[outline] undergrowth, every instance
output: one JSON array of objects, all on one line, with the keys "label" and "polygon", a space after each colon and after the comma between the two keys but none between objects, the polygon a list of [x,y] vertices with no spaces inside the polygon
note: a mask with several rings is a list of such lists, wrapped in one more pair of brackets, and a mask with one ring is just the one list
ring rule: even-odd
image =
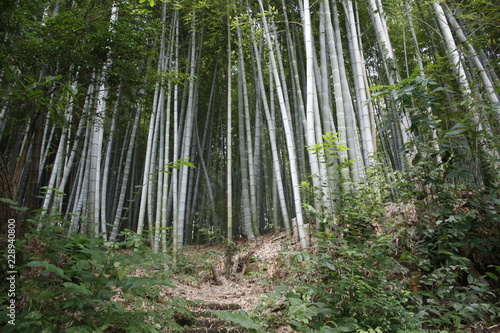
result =
[{"label": "undergrowth", "polygon": [[[224,312],[218,317],[233,322],[249,332],[273,332],[286,325],[298,332],[370,332],[479,332],[499,323],[500,311],[499,298],[500,254],[499,243],[500,201],[497,190],[469,188],[462,185],[434,184],[432,190],[418,189],[414,194],[402,177],[394,177],[394,183],[381,184],[381,180],[371,178],[367,185],[358,186],[352,193],[343,195],[336,216],[329,216],[309,206],[310,219],[315,218],[325,223],[314,233],[312,245],[308,250],[282,252],[282,259],[287,272],[271,292],[267,293],[254,311]],[[223,248],[183,262],[175,271],[170,267],[168,254],[155,255],[144,245],[142,237],[128,231],[121,234],[122,241],[112,244],[78,234],[66,235],[63,228],[50,225],[27,235],[25,241],[19,243],[19,250],[25,253],[25,266],[20,268],[16,326],[6,326],[4,332],[161,332],[180,329],[175,316],[194,317],[187,309],[188,302],[179,298],[165,299],[161,297],[161,286],[173,287],[168,274],[177,274],[195,277],[200,270],[209,271],[212,257],[223,258]],[[389,188],[407,192],[399,200],[389,201],[393,197]],[[1,307],[0,316],[6,318],[6,307]],[[135,274],[138,267],[146,274]],[[6,302],[6,292],[0,301]]]},{"label": "undergrowth", "polygon": [[[17,301],[18,312],[14,325],[6,325],[3,332],[162,332],[167,329],[177,329],[181,327],[175,322],[175,316],[180,313],[189,317],[193,316],[186,308],[187,304],[186,300],[175,298],[163,301],[160,296],[160,286],[175,287],[165,275],[160,274],[156,277],[132,276],[131,269],[142,265],[144,270],[152,271],[152,266],[161,264],[134,235],[128,232],[123,234],[124,240],[111,246],[99,238],[90,238],[76,233],[63,237],[63,229],[56,226],[51,226],[27,235],[25,245],[26,265],[20,269],[21,274],[18,283]],[[1,318],[6,318],[5,307],[0,310]]]},{"label": "undergrowth", "polygon": [[500,316],[499,293],[499,201],[497,191],[482,189],[466,189],[462,186],[444,185],[418,199],[406,200],[395,205],[401,208],[398,214],[387,214],[388,203],[382,185],[375,191],[368,186],[361,187],[353,195],[344,197],[341,215],[325,216],[308,207],[320,220],[330,222],[329,227],[316,234],[314,246],[306,251],[297,251],[283,254],[290,263],[288,268],[293,274],[265,297],[256,312],[260,317],[249,315],[259,325],[261,331],[272,331],[288,325],[297,332],[479,332],[497,324]]}]

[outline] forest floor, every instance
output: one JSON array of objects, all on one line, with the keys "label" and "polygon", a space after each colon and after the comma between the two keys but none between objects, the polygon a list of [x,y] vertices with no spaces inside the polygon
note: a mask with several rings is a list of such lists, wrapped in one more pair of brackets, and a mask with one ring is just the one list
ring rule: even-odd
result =
[{"label": "forest floor", "polygon": [[[287,239],[285,233],[263,235],[255,241],[237,241],[237,249],[232,257],[230,278],[225,279],[226,253],[227,248],[225,244],[213,244],[186,246],[184,250],[184,264],[175,270],[171,267],[149,268],[142,265],[129,275],[140,277],[160,277],[164,268],[170,271],[166,276],[175,287],[160,286],[160,291],[156,295],[156,299],[149,304],[143,304],[143,308],[168,308],[174,298],[188,302],[178,304],[188,310],[191,314],[179,313],[174,314],[174,321],[181,326],[182,330],[168,329],[164,332],[202,332],[221,333],[250,332],[240,326],[223,319],[218,315],[222,312],[236,313],[242,311],[253,316],[257,314],[262,317],[280,312],[279,304],[271,305],[264,300],[266,293],[274,291],[275,287],[287,283],[287,279],[294,276],[291,258],[294,250],[300,250],[300,246],[297,242]],[[273,327],[271,332],[282,333],[288,333],[297,332],[288,325],[278,327]],[[485,327],[480,323],[469,327],[466,332],[484,332],[473,327]],[[487,332],[500,332],[500,324],[488,327]]]},{"label": "forest floor", "polygon": [[171,295],[190,300],[200,300],[206,303],[235,304],[240,305],[242,310],[248,311],[254,308],[262,295],[271,288],[270,279],[276,276],[278,256],[282,248],[279,236],[273,235],[261,236],[256,242],[239,242],[237,247],[241,250],[233,258],[233,267],[231,267],[231,275],[230,279],[225,279],[225,246],[218,244],[211,244],[200,246],[192,246],[187,248],[184,254],[188,262],[195,263],[201,259],[200,271],[194,276],[176,276],[171,279],[177,288],[171,289]]},{"label": "forest floor", "polygon": [[[162,286],[155,303],[166,303],[175,298],[186,300],[192,305],[188,307],[196,319],[187,319],[183,315],[175,320],[184,327],[182,332],[246,332],[243,330],[231,328],[212,314],[208,319],[198,320],[202,317],[206,317],[206,311],[244,311],[248,313],[255,311],[265,293],[272,291],[274,286],[278,285],[288,273],[281,255],[285,247],[290,250],[299,249],[299,244],[292,244],[286,240],[285,233],[261,235],[256,241],[237,241],[237,252],[232,256],[232,264],[230,277],[225,279],[225,258],[226,246],[222,244],[193,245],[185,247],[184,252],[185,263],[183,268],[168,277],[176,288]],[[157,269],[150,269],[142,267],[137,269],[131,276],[154,276],[158,273]],[[284,326],[272,331],[283,333],[294,332],[290,327]]]}]

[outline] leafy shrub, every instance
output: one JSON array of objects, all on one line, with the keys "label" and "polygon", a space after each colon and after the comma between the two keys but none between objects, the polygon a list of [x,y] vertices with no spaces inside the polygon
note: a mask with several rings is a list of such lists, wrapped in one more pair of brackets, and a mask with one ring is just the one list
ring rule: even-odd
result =
[{"label": "leafy shrub", "polygon": [[249,314],[242,310],[238,312],[233,312],[221,311],[214,314],[221,319],[226,321],[231,322],[245,328],[249,332],[262,332],[263,330],[261,326],[255,320],[249,316]]},{"label": "leafy shrub", "polygon": [[[18,284],[23,303],[16,319],[16,325],[6,325],[6,331],[44,332],[154,332],[163,331],[167,328],[180,328],[173,318],[175,314],[181,312],[190,317],[191,315],[185,308],[186,302],[179,299],[168,300],[160,306],[155,299],[159,296],[158,286],[175,287],[165,276],[160,278],[127,276],[128,265],[133,262],[144,261],[148,253],[139,251],[131,251],[125,254],[108,246],[99,238],[88,238],[80,234],[72,234],[68,237],[62,236],[62,229],[55,226],[27,236],[31,252]],[[117,248],[129,245],[130,239],[116,244]],[[145,309],[142,305],[146,303],[157,303],[149,309]],[[117,302],[118,295],[122,301]]]},{"label": "leafy shrub", "polygon": [[[399,193],[389,191],[390,183],[382,184],[375,173],[369,175],[367,185],[359,185],[354,192],[343,195],[339,202],[339,213],[330,217],[306,204],[308,211],[319,220],[331,222],[328,229],[316,235],[315,247],[308,251],[297,251],[286,254],[294,258],[290,264],[295,273],[289,281],[268,295],[260,311],[270,308],[264,321],[270,329],[289,324],[295,330],[303,332],[404,332],[464,330],[475,323],[494,324],[499,316],[498,296],[494,281],[498,281],[499,201],[494,190],[473,190],[462,185],[434,183],[432,192],[416,188],[400,175],[393,175]],[[413,207],[412,216],[389,216],[384,205],[389,201],[398,197],[404,198],[402,205]],[[374,225],[379,225],[381,229],[374,230]]]},{"label": "leafy shrub", "polygon": [[296,261],[295,266],[299,271],[295,280],[286,285],[279,286],[274,293],[268,295],[267,302],[280,304],[280,317],[270,315],[270,322],[277,320],[290,323],[293,329],[300,331],[339,332],[353,332],[359,329],[381,328],[385,331],[396,331],[402,327],[411,328],[416,327],[416,322],[412,319],[413,314],[405,305],[409,293],[396,279],[406,270],[392,258],[393,246],[390,236],[374,236],[366,241],[357,243],[336,239],[330,234],[324,234],[318,245],[318,250],[314,253],[298,251],[292,253]]},{"label": "leafy shrub", "polygon": [[423,213],[423,219],[416,232],[418,240],[412,249],[413,255],[409,262],[418,268],[421,274],[420,281],[422,290],[413,296],[414,304],[417,318],[427,327],[464,327],[468,324],[481,321],[487,323],[493,322],[500,314],[498,304],[498,289],[495,285],[498,273],[495,269],[498,265],[500,257],[498,256],[499,228],[498,200],[495,193],[491,191],[467,189],[463,186],[448,185],[441,185],[437,193],[426,199],[426,209]]}]

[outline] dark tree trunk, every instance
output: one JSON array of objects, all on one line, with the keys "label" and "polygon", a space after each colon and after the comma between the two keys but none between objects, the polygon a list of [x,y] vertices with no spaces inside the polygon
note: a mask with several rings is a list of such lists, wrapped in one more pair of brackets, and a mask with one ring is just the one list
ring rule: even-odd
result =
[{"label": "dark tree trunk", "polygon": [[[7,249],[8,230],[8,222],[14,220],[16,223],[16,237],[20,236],[19,232],[21,231],[17,228],[18,218],[18,211],[11,208],[10,204],[4,201],[0,201],[0,238],[1,250],[3,251]],[[0,154],[0,199],[8,199],[14,201],[15,199],[13,195],[12,185],[11,181],[11,177],[2,156]]]}]

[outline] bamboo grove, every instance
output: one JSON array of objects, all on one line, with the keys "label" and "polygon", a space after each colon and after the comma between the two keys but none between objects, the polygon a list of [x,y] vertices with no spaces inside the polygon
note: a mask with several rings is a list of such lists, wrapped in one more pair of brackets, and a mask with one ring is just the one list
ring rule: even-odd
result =
[{"label": "bamboo grove", "polygon": [[431,187],[432,176],[453,183],[468,182],[487,187],[498,182],[499,86],[498,72],[499,14],[493,1],[466,0],[458,4],[448,1],[310,0],[199,0],[141,1],[46,0],[3,2],[0,17],[1,30],[0,107],[0,195],[38,212],[35,228],[44,228],[45,223],[62,223],[68,233],[79,232],[113,241],[125,229],[147,236],[154,252],[172,250],[176,258],[182,254],[183,245],[244,235],[250,240],[270,231],[297,229],[303,249],[308,246],[303,226],[310,222],[327,229],[334,221],[311,220],[303,208],[304,203],[334,216],[341,213],[343,194],[351,192],[373,172],[389,177],[389,170],[412,171],[416,178],[426,175],[428,181],[414,186]]}]

